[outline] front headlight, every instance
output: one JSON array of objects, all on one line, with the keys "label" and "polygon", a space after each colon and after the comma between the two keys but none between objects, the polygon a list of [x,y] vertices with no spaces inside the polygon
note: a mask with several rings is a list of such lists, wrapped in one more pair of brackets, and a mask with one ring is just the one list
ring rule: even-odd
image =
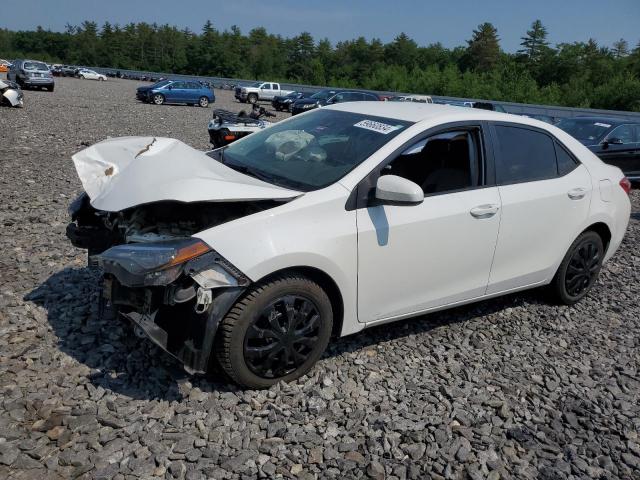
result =
[{"label": "front headlight", "polygon": [[113,263],[120,266],[130,273],[136,275],[142,275],[152,272],[169,269],[179,265],[210,251],[210,247],[202,241],[196,238],[156,242],[117,245],[96,256],[99,264],[104,267],[105,263]]}]

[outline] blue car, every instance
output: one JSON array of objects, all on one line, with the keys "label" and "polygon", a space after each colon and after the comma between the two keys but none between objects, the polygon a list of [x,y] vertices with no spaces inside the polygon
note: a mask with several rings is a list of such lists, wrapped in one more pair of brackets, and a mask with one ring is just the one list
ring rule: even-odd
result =
[{"label": "blue car", "polygon": [[211,88],[195,80],[164,80],[149,86],[141,87],[137,90],[136,97],[140,100],[153,103],[157,105],[161,105],[166,103],[198,105],[202,107],[207,107],[210,102],[215,102],[215,94]]}]

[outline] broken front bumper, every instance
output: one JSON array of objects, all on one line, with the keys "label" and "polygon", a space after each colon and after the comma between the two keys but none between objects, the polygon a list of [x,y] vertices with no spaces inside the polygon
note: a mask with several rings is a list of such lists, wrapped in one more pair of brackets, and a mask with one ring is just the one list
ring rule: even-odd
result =
[{"label": "broken front bumper", "polygon": [[212,251],[178,266],[178,271],[168,271],[156,277],[150,285],[148,275],[137,275],[130,272],[121,264],[107,260],[101,255],[96,256],[104,271],[103,301],[111,308],[134,324],[138,333],[143,333],[157,345],[183,364],[188,373],[205,373],[209,367],[214,340],[218,325],[244,291],[249,281],[245,276],[226,263],[216,252]]}]

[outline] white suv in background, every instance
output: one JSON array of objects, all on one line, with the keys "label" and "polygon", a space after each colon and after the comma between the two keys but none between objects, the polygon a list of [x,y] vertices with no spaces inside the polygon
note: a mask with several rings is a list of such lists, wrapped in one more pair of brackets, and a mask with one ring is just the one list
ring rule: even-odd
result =
[{"label": "white suv in background", "polygon": [[103,81],[107,81],[107,77],[92,70],[86,69],[80,69],[78,73],[79,78],[84,79]]}]

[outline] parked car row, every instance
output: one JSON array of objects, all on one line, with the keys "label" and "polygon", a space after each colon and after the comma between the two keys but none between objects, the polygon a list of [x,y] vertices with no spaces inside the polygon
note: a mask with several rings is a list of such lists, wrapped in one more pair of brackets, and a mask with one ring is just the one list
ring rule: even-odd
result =
[{"label": "parked car row", "polygon": [[294,102],[290,108],[292,115],[296,115],[317,108],[340,103],[366,101],[381,101],[381,99],[377,94],[365,91],[352,90],[326,89],[316,93],[308,97],[299,99]]}]

